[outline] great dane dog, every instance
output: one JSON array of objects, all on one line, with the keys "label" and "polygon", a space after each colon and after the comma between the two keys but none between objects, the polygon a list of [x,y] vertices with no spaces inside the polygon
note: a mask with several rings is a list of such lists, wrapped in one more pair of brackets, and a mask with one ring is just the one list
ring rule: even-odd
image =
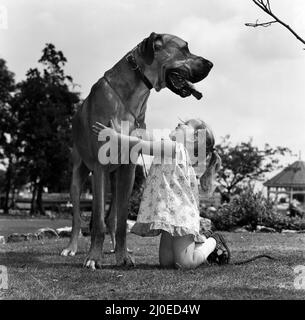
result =
[{"label": "great dane dog", "polygon": [[[128,254],[126,244],[126,223],[128,212],[128,203],[134,182],[135,164],[103,165],[98,161],[98,151],[101,144],[93,134],[91,128],[96,121],[108,126],[111,120],[114,127],[119,133],[121,129],[121,121],[130,121],[130,132],[137,127],[145,128],[145,114],[149,95],[152,88],[158,91],[166,87],[183,98],[193,94],[197,99],[201,99],[201,93],[195,90],[192,84],[200,81],[206,77],[213,66],[211,62],[199,56],[190,53],[187,42],[174,35],[153,33],[146,38],[109,70],[93,86],[89,95],[75,114],[72,124],[72,130],[74,145],[72,153],[73,163],[73,171],[71,187],[71,196],[73,207],[72,235],[68,247],[62,251],[62,255],[75,255],[81,222],[79,202],[82,184],[91,171],[93,175],[93,205],[91,237],[91,247],[83,265],[92,269],[101,267],[103,243],[107,226],[115,244],[116,261],[118,265],[133,265],[133,258]],[[107,177],[111,179],[112,202],[109,217],[105,219],[105,192]]]}]

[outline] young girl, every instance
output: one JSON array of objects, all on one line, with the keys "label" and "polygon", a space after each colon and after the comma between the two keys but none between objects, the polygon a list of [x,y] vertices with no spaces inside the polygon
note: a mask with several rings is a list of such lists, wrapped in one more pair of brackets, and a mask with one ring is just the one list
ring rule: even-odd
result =
[{"label": "young girl", "polygon": [[[159,250],[159,259],[161,267],[195,268],[204,263],[213,263],[224,264],[229,263],[230,253],[223,237],[219,234],[210,231],[203,234],[199,234],[200,220],[199,210],[198,179],[204,191],[209,192],[213,191],[214,175],[219,169],[221,161],[214,148],[215,140],[211,130],[202,120],[192,119],[177,126],[170,134],[171,140],[159,142],[142,140],[136,137],[123,135],[99,123],[93,126],[93,132],[98,136],[103,130],[103,135],[115,136],[123,142],[128,142],[131,148],[136,145],[145,154],[155,156],[148,175],[139,210],[137,221],[130,232],[142,236],[156,236],[161,234]],[[207,167],[202,167],[198,161],[197,157],[199,149],[203,150],[206,148]],[[200,141],[199,136],[200,130],[205,130],[205,141]],[[178,136],[183,137],[182,142],[176,141]]]}]

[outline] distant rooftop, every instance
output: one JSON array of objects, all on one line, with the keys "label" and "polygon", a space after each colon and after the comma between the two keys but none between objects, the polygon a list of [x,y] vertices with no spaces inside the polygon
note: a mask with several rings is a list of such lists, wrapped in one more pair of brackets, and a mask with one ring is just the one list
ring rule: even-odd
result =
[{"label": "distant rooftop", "polygon": [[296,161],[292,164],[285,168],[279,173],[264,183],[264,186],[271,187],[284,187],[301,188],[305,188],[305,162],[298,160],[300,161]]}]

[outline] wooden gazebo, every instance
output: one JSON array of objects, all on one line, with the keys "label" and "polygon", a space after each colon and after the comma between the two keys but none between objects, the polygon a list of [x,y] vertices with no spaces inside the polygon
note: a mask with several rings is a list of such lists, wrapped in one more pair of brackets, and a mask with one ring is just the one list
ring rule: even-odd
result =
[{"label": "wooden gazebo", "polygon": [[305,205],[305,162],[300,160],[290,165],[284,169],[279,173],[269,180],[264,183],[267,188],[267,194],[269,199],[271,193],[275,194],[275,202],[277,203],[279,194],[285,194],[289,196],[289,204],[294,199],[296,199],[304,205]]}]

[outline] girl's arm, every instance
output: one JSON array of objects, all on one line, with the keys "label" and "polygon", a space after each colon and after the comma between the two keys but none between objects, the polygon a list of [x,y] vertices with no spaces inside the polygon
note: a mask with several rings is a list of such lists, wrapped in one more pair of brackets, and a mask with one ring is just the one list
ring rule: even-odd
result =
[{"label": "girl's arm", "polygon": [[174,159],[176,155],[176,142],[169,140],[164,140],[154,141],[152,140],[148,141],[141,139],[137,137],[121,134],[117,132],[112,128],[107,127],[97,121],[92,127],[93,133],[98,137],[101,131],[101,130],[105,130],[109,131],[109,137],[116,135],[122,144],[124,143],[129,144],[129,148],[131,149],[137,145],[138,154],[141,150],[143,154],[154,156],[161,156],[162,158],[167,157]]},{"label": "girl's arm", "polygon": [[141,150],[143,154],[146,154],[152,156],[159,156],[162,158],[170,158],[174,159],[176,155],[176,143],[170,140],[163,140],[165,139],[152,141],[152,140],[148,141],[140,139],[139,138],[125,135],[119,135],[119,139],[120,139],[122,143],[129,143],[131,149],[135,146],[136,146]]}]

